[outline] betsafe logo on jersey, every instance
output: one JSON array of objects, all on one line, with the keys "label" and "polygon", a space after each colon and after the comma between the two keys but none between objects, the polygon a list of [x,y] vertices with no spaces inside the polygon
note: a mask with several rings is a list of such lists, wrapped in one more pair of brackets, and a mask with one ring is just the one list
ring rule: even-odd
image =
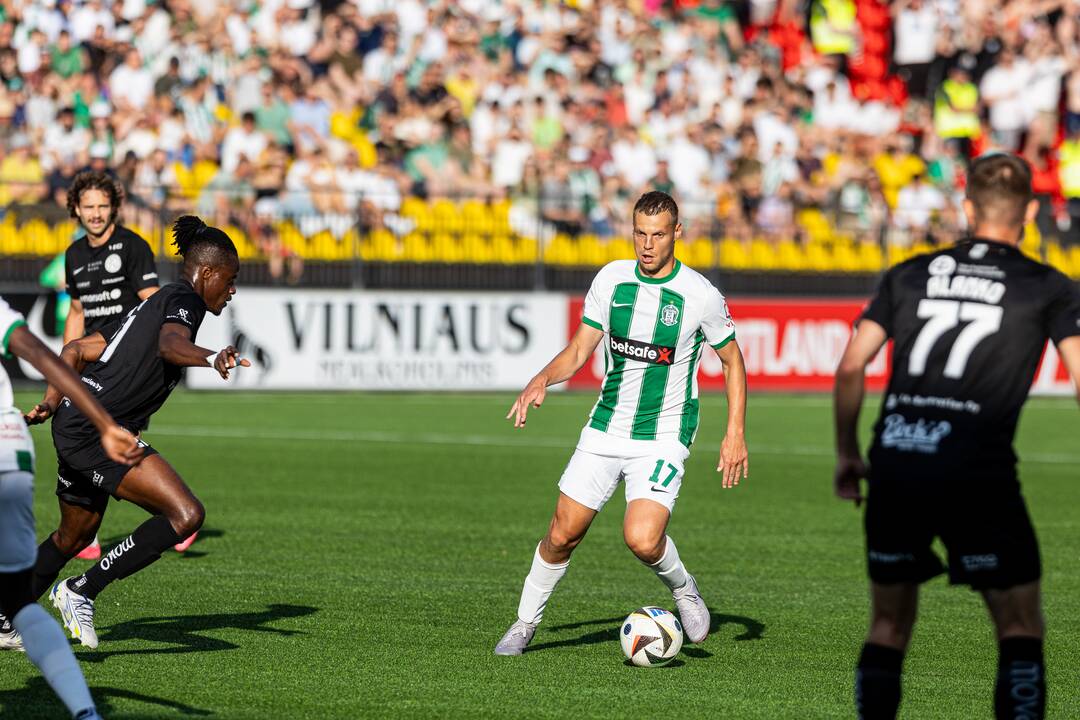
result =
[{"label": "betsafe logo on jersey", "polygon": [[610,335],[609,340],[609,346],[612,354],[621,357],[645,362],[658,365],[672,365],[675,348],[648,343]]}]

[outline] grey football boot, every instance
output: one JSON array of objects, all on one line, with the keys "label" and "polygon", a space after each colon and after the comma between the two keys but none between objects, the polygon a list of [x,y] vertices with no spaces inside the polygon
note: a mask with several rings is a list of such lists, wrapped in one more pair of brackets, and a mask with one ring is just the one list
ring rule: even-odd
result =
[{"label": "grey football boot", "polygon": [[514,622],[497,644],[494,651],[496,655],[507,656],[520,656],[533,638],[537,625],[533,623],[527,623],[519,619]]},{"label": "grey football boot", "polygon": [[692,643],[699,643],[707,637],[710,627],[711,618],[708,609],[700,595],[694,576],[688,574],[688,583],[673,594],[673,598],[677,608],[686,639]]}]

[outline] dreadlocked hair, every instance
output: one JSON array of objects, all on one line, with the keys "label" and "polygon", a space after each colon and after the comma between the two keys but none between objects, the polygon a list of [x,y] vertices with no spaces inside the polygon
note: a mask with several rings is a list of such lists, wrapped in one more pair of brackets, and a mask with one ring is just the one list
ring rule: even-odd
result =
[{"label": "dreadlocked hair", "polygon": [[216,227],[208,226],[197,216],[185,215],[177,219],[173,226],[173,245],[176,249],[176,254],[184,258],[185,263],[215,265],[220,264],[228,259],[237,257],[237,251],[233,243],[226,233]]}]

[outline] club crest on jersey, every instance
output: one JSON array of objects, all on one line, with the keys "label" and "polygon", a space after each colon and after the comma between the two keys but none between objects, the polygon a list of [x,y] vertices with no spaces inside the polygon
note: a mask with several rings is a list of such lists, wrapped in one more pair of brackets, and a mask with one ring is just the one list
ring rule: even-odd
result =
[{"label": "club crest on jersey", "polygon": [[928,271],[931,275],[938,276],[950,275],[956,271],[957,263],[955,259],[947,255],[941,255],[932,260],[928,267]]},{"label": "club crest on jersey", "polygon": [[122,267],[122,261],[119,255],[114,253],[107,256],[104,263],[104,268],[108,273],[117,273]]},{"label": "club crest on jersey", "polygon": [[612,355],[657,365],[672,365],[675,348],[613,336],[609,336],[609,347]]},{"label": "club crest on jersey", "polygon": [[679,310],[673,303],[669,303],[662,308],[660,315],[660,320],[664,325],[669,327],[673,326],[678,322]]}]

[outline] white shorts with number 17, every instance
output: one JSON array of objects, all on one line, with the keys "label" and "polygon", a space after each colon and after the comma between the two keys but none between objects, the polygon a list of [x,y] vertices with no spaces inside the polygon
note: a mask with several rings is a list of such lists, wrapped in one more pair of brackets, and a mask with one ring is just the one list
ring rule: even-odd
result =
[{"label": "white shorts with number 17", "polygon": [[642,499],[654,501],[672,511],[680,489],[689,450],[677,441],[653,441],[612,438],[605,433],[585,427],[578,445],[559,482],[560,491],[576,501],[598,512],[613,495],[620,481],[624,481],[626,502]]}]

